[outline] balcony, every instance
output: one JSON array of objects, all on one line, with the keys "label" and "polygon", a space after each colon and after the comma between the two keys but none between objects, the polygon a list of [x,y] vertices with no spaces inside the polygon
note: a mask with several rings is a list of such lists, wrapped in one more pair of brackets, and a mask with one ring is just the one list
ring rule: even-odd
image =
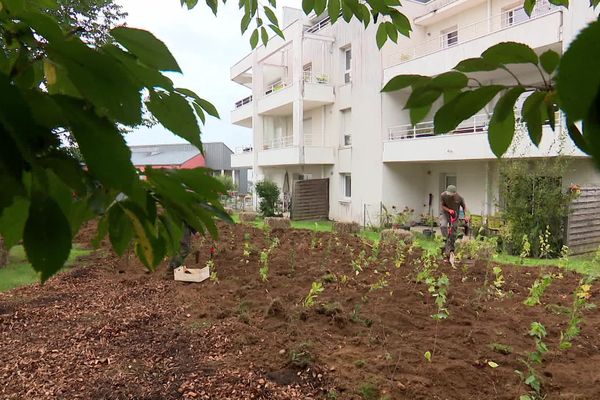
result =
[{"label": "balcony", "polygon": [[269,139],[263,142],[262,150],[258,154],[258,166],[265,166],[292,165],[311,165],[334,164],[334,153],[333,148],[324,145],[324,135],[320,134],[304,134],[304,146],[295,145],[293,141],[293,136],[286,136],[277,138]]},{"label": "balcony", "polygon": [[245,146],[243,147],[239,147],[235,149],[235,153],[231,155],[231,168],[253,168],[254,160],[253,150],[251,146]]},{"label": "balcony", "polygon": [[[433,126],[433,121],[423,122],[413,126],[409,124],[389,127],[387,141],[384,142],[383,161],[388,162],[454,161],[463,160],[483,160],[496,158],[490,149],[487,133],[489,122],[489,116],[484,114],[474,116],[460,124],[455,130],[446,134],[434,135]],[[517,119],[515,138],[505,157],[514,158],[518,157],[529,158],[555,156],[559,154],[568,156],[581,157],[585,156],[566,135],[560,116],[556,122],[557,129],[554,133],[548,126],[544,126],[543,137],[538,148],[530,142],[525,125]]]},{"label": "balcony", "polygon": [[[264,92],[264,97],[259,100],[258,105],[258,113],[266,115],[291,115],[293,102],[299,96],[297,84],[295,84],[290,80],[281,79],[265,87]],[[335,100],[333,87],[330,83],[328,74],[314,74],[311,72],[304,74],[303,80],[299,83],[303,85],[303,107],[305,111],[328,104],[332,104]]]},{"label": "balcony", "polygon": [[234,124],[250,128],[252,127],[252,120],[253,110],[252,103],[253,99],[252,95],[247,97],[240,100],[235,103],[235,108],[231,112],[230,119],[231,117],[231,123]]},{"label": "balcony", "polygon": [[528,38],[528,45],[534,49],[555,45],[561,42],[562,18],[562,12],[557,6],[535,8],[530,18],[517,18],[516,10],[507,11],[464,27],[460,27],[452,37],[446,34],[438,36],[416,45],[402,49],[390,55],[385,61],[384,82],[388,81],[395,76],[401,74],[417,74],[433,76],[450,70],[463,59],[480,56],[483,51],[495,44],[506,41],[522,41],[524,36]]}]

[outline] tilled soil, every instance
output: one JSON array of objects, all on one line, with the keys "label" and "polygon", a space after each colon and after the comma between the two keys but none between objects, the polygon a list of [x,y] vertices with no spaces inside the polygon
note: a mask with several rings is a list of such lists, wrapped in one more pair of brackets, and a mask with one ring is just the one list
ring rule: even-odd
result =
[{"label": "tilled soil", "polygon": [[[500,297],[491,287],[493,265],[483,262],[466,262],[455,269],[444,263],[435,274],[446,273],[450,280],[447,305],[450,317],[438,323],[430,316],[438,310],[425,284],[416,282],[420,251],[416,249],[399,268],[394,267],[395,245],[386,245],[357,276],[351,266],[363,249],[366,259],[372,255],[372,247],[358,238],[296,230],[271,232],[281,242],[269,258],[268,281],[259,279],[259,253],[271,243],[263,231],[239,225],[222,227],[214,262],[218,280],[192,284],[172,281],[163,268],[149,275],[132,256],[119,258],[102,249],[80,261],[78,267],[56,277],[43,286],[35,285],[0,294],[0,399],[10,399],[386,399],[516,399],[527,390],[514,370],[526,370],[521,360],[535,345],[528,333],[531,322],[538,321],[546,326],[549,351],[540,370],[547,399],[600,399],[600,316],[597,310],[585,311],[582,331],[568,351],[557,350],[561,332],[566,326],[573,293],[581,276],[564,271],[543,294],[542,304],[531,308],[522,304],[541,269],[502,265],[505,280]],[[314,281],[324,281],[324,288],[311,308],[302,305]],[[209,260],[211,241],[199,239],[195,242],[201,268]],[[512,346],[510,354],[500,354],[491,348],[492,342]],[[252,244],[251,256],[243,257],[244,241]],[[598,301],[600,291],[594,286],[591,301]],[[432,352],[431,363],[423,354]],[[544,273],[560,273],[550,267]],[[500,365],[492,369],[488,360]],[[188,261],[193,268],[194,255]]]}]

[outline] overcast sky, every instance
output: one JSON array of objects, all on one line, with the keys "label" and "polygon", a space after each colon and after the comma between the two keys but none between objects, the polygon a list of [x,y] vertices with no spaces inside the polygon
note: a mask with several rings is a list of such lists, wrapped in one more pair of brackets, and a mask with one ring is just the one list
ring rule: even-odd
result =
[{"label": "overcast sky", "polygon": [[[225,142],[231,149],[251,143],[251,130],[230,124],[230,113],[234,102],[252,93],[248,89],[229,80],[230,67],[250,52],[249,33],[241,37],[240,21],[243,14],[237,7],[238,2],[234,0],[228,1],[226,6],[220,5],[218,16],[214,16],[203,0],[199,1],[198,6],[191,11],[181,7],[179,0],[118,0],[128,14],[126,22],[129,26],[149,30],[166,44],[173,54],[181,67],[183,74],[169,74],[177,86],[189,88],[214,104],[220,113],[221,120],[209,118],[203,129],[202,140],[206,142],[215,141]],[[183,140],[167,131],[162,126],[158,125],[150,129],[141,128],[126,137],[129,144],[155,144],[184,142]],[[279,9],[278,16],[281,21],[281,5],[300,7],[300,0],[278,0]]]}]

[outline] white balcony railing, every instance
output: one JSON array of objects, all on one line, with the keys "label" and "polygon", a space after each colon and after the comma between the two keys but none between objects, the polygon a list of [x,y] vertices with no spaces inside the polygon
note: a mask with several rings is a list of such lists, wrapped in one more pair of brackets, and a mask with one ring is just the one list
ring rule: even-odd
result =
[{"label": "white balcony railing", "polygon": [[303,78],[305,83],[324,84],[329,84],[329,76],[326,74],[316,74],[312,72],[308,71],[304,71]]},{"label": "white balcony railing", "polygon": [[253,98],[253,96],[251,95],[249,96],[244,98],[236,102],[235,103],[235,109],[237,109],[243,106],[252,102]]},{"label": "white balcony railing", "polygon": [[[388,140],[392,141],[417,138],[422,137],[430,137],[435,135],[434,130],[434,125],[433,121],[425,121],[415,125],[407,124],[393,126],[388,129]],[[479,114],[469,118],[458,125],[456,129],[443,135],[454,134],[464,134],[485,133],[488,131],[489,121],[491,116],[487,114]],[[515,130],[527,130],[526,123],[522,120],[519,112],[515,111]],[[564,120],[561,112],[555,112],[555,124],[557,132],[562,130]]]},{"label": "white balcony railing", "polygon": [[290,147],[293,145],[293,136],[289,135],[291,136],[285,136],[274,138],[268,139],[264,141],[263,142],[263,150],[276,149]]},{"label": "white balcony railing", "polygon": [[287,87],[290,84],[287,82],[282,80],[278,80],[278,81],[272,83],[266,86],[265,91],[265,96],[266,96],[281,90]]},{"label": "white balcony railing", "polygon": [[[432,38],[413,46],[401,50],[398,54],[394,55],[392,65],[404,63],[416,58],[420,57],[455,46],[468,41],[479,38],[498,31],[522,24],[550,13],[559,10],[558,6],[553,5],[546,0],[542,0],[537,2],[534,9],[529,17],[525,13],[522,7],[509,10],[466,26],[459,27],[457,31],[440,35]],[[449,4],[454,0],[439,0]]]},{"label": "white balcony railing", "polygon": [[251,145],[248,145],[244,146],[240,146],[236,147],[234,153],[237,154],[243,154],[250,153],[254,150],[253,149]]},{"label": "white balcony railing", "polygon": [[[388,129],[388,140],[391,141],[406,139],[411,139],[421,137],[425,137],[434,136],[434,125],[433,121],[427,121],[416,124],[417,125],[407,124],[393,126]],[[458,134],[481,133],[487,131],[490,116],[486,114],[480,114],[474,116],[458,125],[456,129],[448,134]]]},{"label": "white balcony railing", "polygon": [[330,24],[330,17],[328,16],[313,24],[305,28],[305,32],[310,33],[315,33],[322,29],[328,25]]},{"label": "white balcony railing", "polygon": [[427,5],[427,13],[433,12],[438,10],[444,7],[457,1],[459,0],[436,0],[429,2]]}]

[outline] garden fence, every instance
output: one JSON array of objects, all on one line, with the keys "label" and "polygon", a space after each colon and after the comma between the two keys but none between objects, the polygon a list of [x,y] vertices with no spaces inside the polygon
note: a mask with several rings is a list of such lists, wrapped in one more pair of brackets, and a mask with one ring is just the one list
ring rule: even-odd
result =
[{"label": "garden fence", "polygon": [[600,245],[600,187],[581,187],[580,195],[572,201],[568,218],[566,236],[566,242],[571,254],[575,255],[587,253],[595,251]]}]

